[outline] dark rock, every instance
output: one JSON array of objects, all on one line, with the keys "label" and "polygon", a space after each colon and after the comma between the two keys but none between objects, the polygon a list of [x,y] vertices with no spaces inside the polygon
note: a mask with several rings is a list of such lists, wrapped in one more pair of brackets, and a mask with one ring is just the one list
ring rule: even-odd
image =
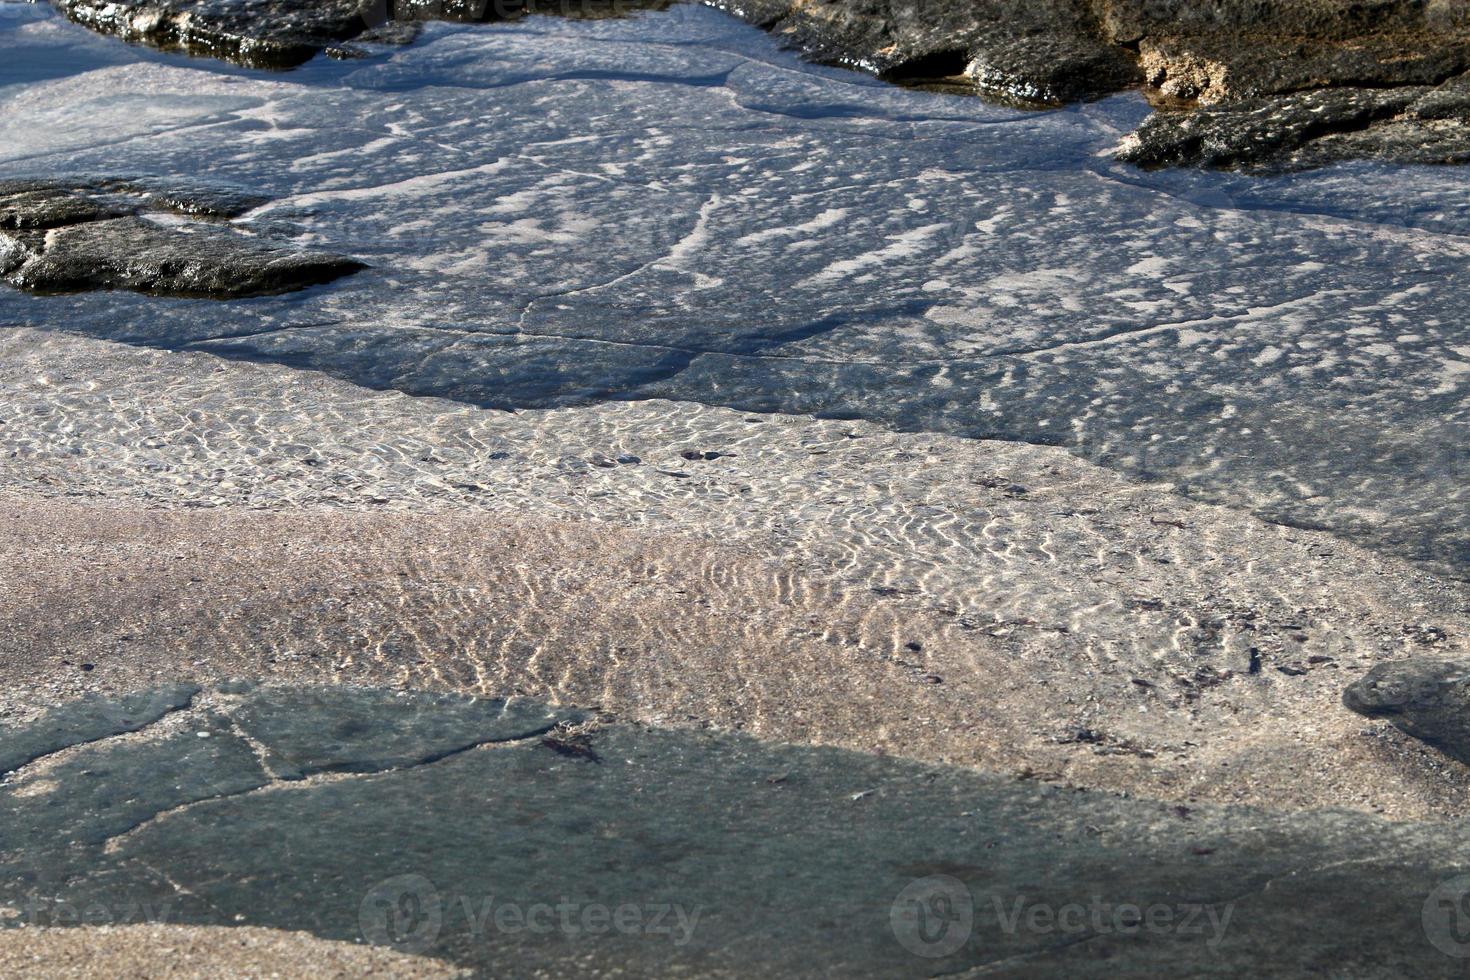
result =
[{"label": "dark rock", "polygon": [[[1424,108],[1457,125],[1411,125],[1386,122],[1426,87],[1438,86],[1470,70],[1470,22],[1459,7],[1406,0],[1337,5],[1304,0],[1265,4],[1241,0],[1047,0],[1033,3],[999,0],[977,2],[858,0],[816,4],[787,0],[737,0],[715,4],[782,35],[809,57],[870,71],[899,81],[965,81],[982,94],[1013,101],[1050,104],[1103,95],[1143,82],[1154,95],[1177,103],[1154,116],[1127,148],[1123,157],[1143,165],[1303,167],[1362,156],[1414,162],[1458,162],[1470,154],[1470,143],[1460,123],[1468,118],[1460,91]],[[1310,145],[1325,136],[1330,142],[1321,148]],[[1218,103],[1218,111],[1193,110]]]},{"label": "dark rock", "polygon": [[186,215],[223,219],[234,218],[268,202],[271,198],[229,185],[214,185],[174,180],[165,183],[154,179],[144,178],[118,182],[118,189],[135,191],[144,195],[151,205]]},{"label": "dark rock", "polygon": [[37,181],[0,182],[0,274],[14,287],[40,292],[122,288],[162,295],[232,298],[285,292],[333,280],[365,267],[357,261],[332,254],[303,251],[206,222],[162,224],[144,217],[149,211],[162,209],[209,218],[230,218],[264,202],[261,197],[230,187],[183,186],[167,187],[150,181],[78,180],[67,185]]},{"label": "dark rock", "polygon": [[1378,665],[1344,691],[1343,701],[1347,708],[1365,717],[1387,719],[1397,728],[1462,762],[1470,765],[1470,661],[1411,659]]},{"label": "dark rock", "polygon": [[416,39],[421,21],[442,20],[466,22],[507,19],[530,13],[557,14],[565,16],[617,16],[635,9],[667,7],[672,0],[394,0],[211,0],[51,0],[66,17],[93,30],[162,49],[212,57],[257,68],[291,69],[325,51],[336,57],[362,57],[368,53],[357,44],[403,45]]},{"label": "dark rock", "polygon": [[977,3],[955,3],[948,0],[852,0],[840,3],[816,4],[786,0],[736,0],[712,4],[777,33],[811,59],[857,68],[897,80],[916,81],[946,78],[964,79],[982,93],[1007,100],[1052,104],[1109,93],[1135,83],[1141,77],[1126,50],[1106,42],[1085,0],[987,0]]},{"label": "dark rock", "polygon": [[1255,99],[1183,112],[1158,112],[1147,119],[1137,132],[1126,139],[1119,157],[1142,166],[1187,165],[1281,169],[1297,169],[1355,157],[1374,157],[1416,162],[1459,162],[1470,155],[1465,121],[1431,120],[1418,116],[1417,107],[1423,105],[1431,112],[1445,113],[1463,91],[1464,81],[1457,79],[1449,92],[1417,86],[1385,89],[1324,89],[1287,96]]},{"label": "dark rock", "polygon": [[515,737],[494,712],[484,720],[465,702],[385,692],[326,688],[294,702],[288,692],[259,688],[186,715],[166,731],[99,743],[0,785],[0,899],[14,925],[76,922],[79,909],[106,909],[112,922],[165,914],[170,923],[267,926],[439,955],[489,975],[799,975],[926,976],[1021,964],[1024,975],[1133,976],[1220,974],[1448,975],[1454,942],[1435,897],[1461,898],[1470,843],[1460,825],[1396,823],[1342,811],[1291,814],[1202,805],[1188,808],[823,748],[777,746],[737,736],[607,725],[591,737],[570,728],[438,759],[408,751],[402,768],[280,787],[260,765],[250,743],[308,745],[317,731],[329,756],[383,760],[380,719],[396,743],[443,708],[442,731],[463,742]]},{"label": "dark rock", "polygon": [[126,212],[110,208],[101,202],[73,191],[57,188],[35,187],[23,182],[0,182],[0,229],[27,230],[47,229],[60,226],[118,216]]},{"label": "dark rock", "polygon": [[231,298],[284,292],[330,281],[362,267],[360,263],[337,256],[306,253],[291,248],[262,244],[236,233],[209,228],[184,231],[162,226],[136,216],[79,224],[52,231],[45,240],[6,280],[21,288],[41,292],[120,288],[165,295]]},{"label": "dark rock", "polygon": [[53,0],[54,5],[68,18],[95,30],[168,50],[180,50],[260,67],[284,68],[299,65],[333,43],[350,39],[371,27],[374,5],[360,0]]}]

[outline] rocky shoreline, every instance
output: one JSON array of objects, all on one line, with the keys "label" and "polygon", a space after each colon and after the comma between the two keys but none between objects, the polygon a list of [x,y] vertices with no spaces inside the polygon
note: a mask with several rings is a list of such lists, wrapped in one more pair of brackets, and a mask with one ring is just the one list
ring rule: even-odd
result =
[{"label": "rocky shoreline", "polygon": [[33,6],[0,8],[0,76],[37,79],[0,88],[0,257],[0,454],[0,972],[32,975],[813,976],[1278,974],[1454,975],[1466,952],[1452,917],[1470,891],[1470,559],[1463,454],[1470,362],[1458,316],[1467,235],[1452,172],[1397,169],[1360,208],[1354,168],[1261,180],[1263,170],[1419,146],[1426,126],[1458,138],[1457,21],[1447,5],[992,3],[975,5],[777,4],[739,11],[813,57],[910,83],[1045,100],[1090,99],[1144,83],[1160,106],[1132,143],[1140,163],[1230,166],[1250,173],[1144,173],[1106,157],[1143,115],[1136,97],[1041,113],[936,95],[802,62],[756,30],[696,4],[648,18],[467,27],[418,23],[485,15],[469,5],[236,4],[67,0],[75,18],[137,41],[297,72],[246,70],[132,49]]},{"label": "rocky shoreline", "polygon": [[[1119,158],[1143,166],[1202,166],[1276,172],[1356,159],[1453,165],[1470,159],[1470,13],[1450,1],[1388,0],[1346,5],[1304,0],[1262,4],[1242,0],[1146,2],[1139,0],[854,0],[819,4],[798,0],[708,0],[713,5],[774,33],[813,61],[845,66],[910,84],[937,84],[1027,106],[1053,106],[1141,87],[1159,109],[1119,147]],[[536,13],[569,16],[620,14],[651,5],[640,3],[472,3],[467,0],[332,1],[270,0],[242,8],[225,0],[53,0],[60,11],[79,24],[132,41],[269,68],[293,68],[325,50],[343,56],[362,54],[360,43],[407,43],[422,20],[483,21]]]}]

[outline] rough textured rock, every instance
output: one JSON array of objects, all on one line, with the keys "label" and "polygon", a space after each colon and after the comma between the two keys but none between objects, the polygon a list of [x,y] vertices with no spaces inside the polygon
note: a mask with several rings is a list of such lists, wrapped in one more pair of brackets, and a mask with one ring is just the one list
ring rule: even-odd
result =
[{"label": "rough textured rock", "polygon": [[83,180],[70,183],[35,180],[0,181],[0,274],[13,286],[38,293],[121,288],[162,295],[230,298],[286,292],[333,280],[364,267],[362,263],[344,257],[277,244],[206,221],[164,223],[146,216],[151,211],[166,211],[207,219],[228,219],[264,202],[264,198],[234,189],[185,184],[171,187],[147,181]]},{"label": "rough textured rock", "polygon": [[52,0],[66,16],[93,29],[157,47],[208,55],[261,67],[291,67],[309,59],[333,43],[356,37],[373,25],[375,4],[368,0],[132,0]]},{"label": "rough textured rock", "polygon": [[155,47],[213,57],[253,67],[279,69],[295,67],[324,51],[336,57],[358,57],[365,54],[358,43],[397,45],[409,43],[417,36],[419,22],[433,20],[468,22],[509,19],[529,12],[567,16],[616,16],[633,9],[664,8],[673,0],[244,0],[53,0],[54,5],[70,19],[98,31]]},{"label": "rough textured rock", "polygon": [[1281,96],[1255,98],[1184,112],[1156,113],[1125,141],[1119,155],[1124,159],[1145,166],[1189,164],[1274,170],[1306,168],[1358,157],[1416,163],[1464,163],[1470,157],[1470,79],[1459,77],[1434,88],[1412,85],[1393,88],[1328,88]]},{"label": "rough textured rock", "polygon": [[166,915],[172,924],[266,926],[429,953],[491,975],[616,974],[922,976],[970,970],[1100,976],[1254,972],[1450,976],[1453,935],[1435,898],[1461,896],[1470,847],[1462,824],[1396,824],[1340,811],[1277,815],[1240,807],[1178,807],[834,750],[780,746],[740,737],[606,725],[584,735],[586,752],[558,751],[544,739],[450,722],[487,746],[387,770],[283,784],[260,769],[252,743],[269,743],[280,725],[326,733],[323,746],[374,757],[375,698],[393,715],[406,695],[342,690],[356,732],[344,735],[331,696],[292,719],[246,722],[237,696],[221,693],[143,733],[34,763],[1,786],[0,903],[10,924],[76,922],[82,909],[126,925]]},{"label": "rough textured rock", "polygon": [[1363,3],[1310,0],[1262,3],[1245,0],[1093,0],[1109,40],[1135,47],[1149,84],[1163,95],[1209,103],[1332,85],[1390,86],[1437,83],[1470,69],[1470,32],[1462,3],[1415,0],[1373,0]]},{"label": "rough textured rock", "polygon": [[980,3],[955,3],[948,0],[922,0],[918,3],[876,0],[823,4],[789,0],[737,0],[713,4],[769,29],[813,59],[857,68],[896,79],[915,80],[962,76],[984,94],[1024,102],[1057,103],[1109,93],[1134,83],[1141,76],[1124,50],[1103,40],[1094,17],[1083,0],[990,0]]},{"label": "rough textured rock", "polygon": [[1470,764],[1470,661],[1421,658],[1379,665],[1344,691],[1343,701],[1348,708],[1366,717],[1387,719],[1402,731],[1431,745],[1466,764]]}]

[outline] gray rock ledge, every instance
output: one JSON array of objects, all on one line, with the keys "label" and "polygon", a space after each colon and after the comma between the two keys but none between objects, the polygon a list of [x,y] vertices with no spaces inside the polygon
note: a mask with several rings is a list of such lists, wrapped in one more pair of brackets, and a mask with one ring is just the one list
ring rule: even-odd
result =
[{"label": "gray rock ledge", "polygon": [[366,267],[361,262],[338,255],[303,250],[250,235],[220,223],[263,203],[264,199],[230,188],[158,184],[135,180],[0,180],[0,277],[14,287],[41,293],[121,288],[163,296],[190,296],[225,299],[281,293],[331,281]]}]

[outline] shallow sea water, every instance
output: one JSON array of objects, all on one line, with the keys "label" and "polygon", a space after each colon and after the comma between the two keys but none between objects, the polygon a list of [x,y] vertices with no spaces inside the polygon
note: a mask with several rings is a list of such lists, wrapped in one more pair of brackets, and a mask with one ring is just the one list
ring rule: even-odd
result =
[{"label": "shallow sea water", "polygon": [[103,293],[40,297],[0,290],[0,322],[321,370],[357,383],[511,409],[665,397],[733,408],[861,418],[903,429],[1057,445],[1122,472],[1288,523],[1327,528],[1458,577],[1470,576],[1470,331],[1463,318],[1470,233],[1464,170],[1354,164],[1279,179],[1196,172],[1143,172],[1113,162],[1108,151],[1148,110],[1132,95],[1047,113],[886,85],[855,73],[803,64],[772,38],[715,11],[690,5],[613,21],[536,18],[500,25],[429,25],[417,43],[354,62],[320,58],[291,73],[258,72],[127,45],[66,23],[43,6],[0,2],[0,175],[151,173],[240,184],[276,198],[237,224],[364,259],[368,272],[298,294],[227,303]]}]

